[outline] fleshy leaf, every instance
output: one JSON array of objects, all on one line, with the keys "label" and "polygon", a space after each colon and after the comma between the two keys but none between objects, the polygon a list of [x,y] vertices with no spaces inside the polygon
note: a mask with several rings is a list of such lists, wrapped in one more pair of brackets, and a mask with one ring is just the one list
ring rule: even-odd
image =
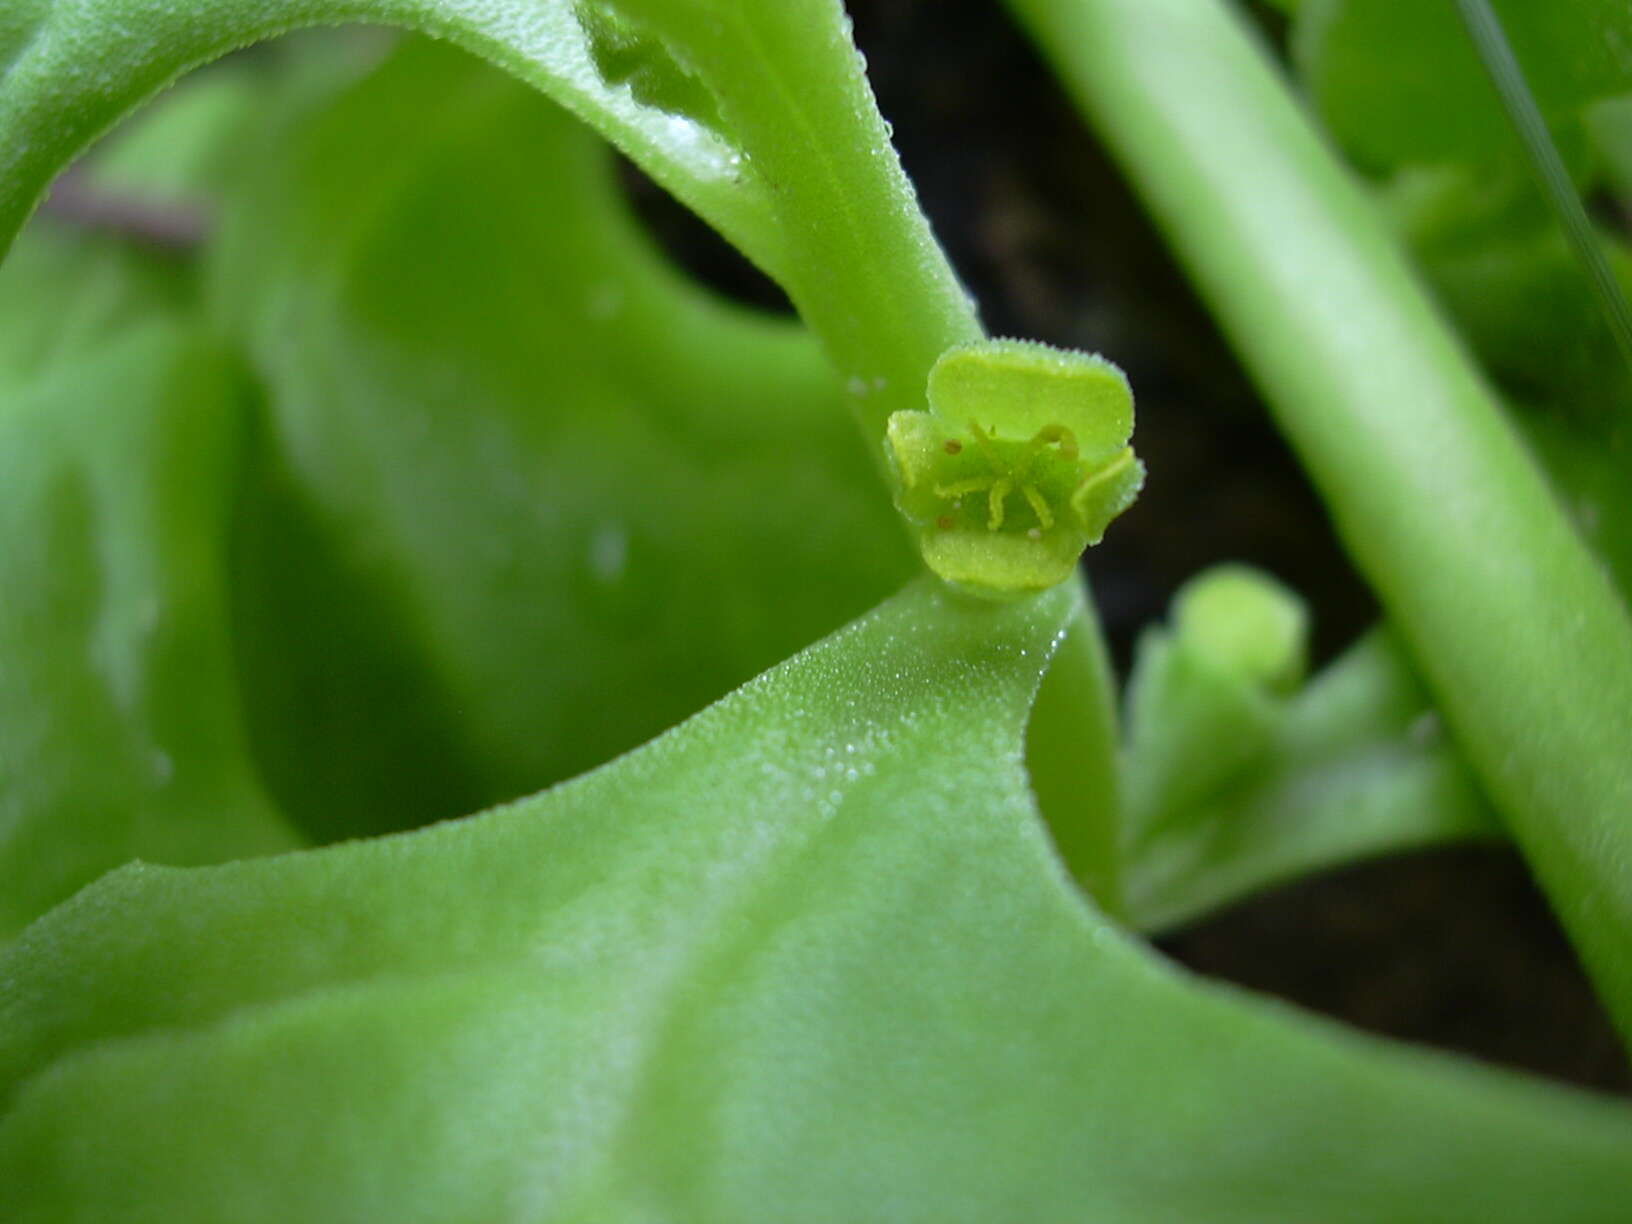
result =
[{"label": "fleshy leaf", "polygon": [[1602,1219],[1632,1194],[1632,1112],[1623,1105],[1385,1045],[1180,975],[1086,907],[1065,883],[1034,817],[1018,761],[1027,701],[1070,610],[1067,592],[1002,606],[968,601],[925,581],[636,754],[534,800],[412,834],[214,869],[126,868],[44,919],[0,961],[0,1188],[12,1219],[242,1220],[487,1219],[1463,1219],[1488,1222]]},{"label": "fleshy leaf", "polygon": [[[258,750],[276,795],[324,841],[465,813],[574,775],[638,745],[877,602],[914,572],[913,556],[817,344],[800,327],[729,306],[678,274],[628,214],[607,149],[550,101],[454,49],[415,39],[296,132],[226,210],[211,268],[217,316],[244,345],[266,389],[259,467],[247,492],[235,620]],[[435,111],[436,123],[403,125],[402,114]]]},{"label": "fleshy leaf", "polygon": [[978,594],[1008,596],[1044,589],[1067,578],[1084,548],[1099,541],[1108,523],[1131,504],[1143,480],[1143,469],[1127,443],[1133,427],[1132,396],[1122,372],[1102,358],[1021,341],[999,340],[962,345],[945,353],[931,370],[928,382],[929,411],[900,411],[891,416],[886,437],[897,480],[896,505],[916,530],[926,564],[943,579]]},{"label": "fleshy leaf", "polygon": [[0,272],[0,392],[8,396],[29,382],[87,359],[132,326],[173,315],[186,296],[178,287],[175,271],[163,259],[113,240],[74,233],[66,227],[43,221],[13,248]]},{"label": "fleshy leaf", "polygon": [[[128,226],[131,194],[74,224],[43,216],[20,238],[0,272],[0,940],[95,878],[133,858],[193,865],[289,849],[304,842],[260,787],[248,748],[226,618],[229,595],[227,548],[241,470],[249,388],[197,319],[194,269],[186,251],[156,249],[140,226]],[[227,75],[174,94],[75,171],[95,189],[134,194],[139,203],[191,195],[209,178],[243,104]]]},{"label": "fleshy leaf", "polygon": [[209,862],[291,848],[301,842],[261,792],[249,760],[224,624],[226,595],[223,553],[244,409],[241,388],[219,353],[185,326],[158,316],[27,379],[0,386],[0,718],[0,940],[98,875],[137,856],[173,863]]},{"label": "fleshy leaf", "polygon": [[628,83],[604,78],[575,0],[491,3],[486,0],[311,0],[272,6],[240,0],[209,0],[177,6],[162,0],[95,0],[88,4],[40,0],[7,8],[0,21],[0,246],[5,246],[55,172],[89,141],[184,70],[251,42],[304,26],[360,22],[399,25],[447,38],[490,58],[543,91],[619,145],[630,157],[770,270],[781,264],[781,244],[765,187],[731,142],[709,127],[638,99]]},{"label": "fleshy leaf", "polygon": [[[1521,171],[1484,175],[1458,166],[1402,171],[1389,185],[1383,200],[1424,275],[1488,370],[1515,400],[1564,409],[1565,416],[1589,427],[1623,416],[1629,402],[1627,369],[1566,238]],[[1625,284],[1632,284],[1632,262],[1622,241],[1607,232],[1599,236],[1607,257]]]},{"label": "fleshy leaf", "polygon": [[[402,26],[457,43],[535,86],[593,127],[785,287],[835,364],[869,390],[851,403],[871,442],[880,440],[890,411],[916,406],[923,378],[939,353],[981,334],[972,307],[928,229],[873,101],[842,5],[832,0],[782,0],[770,5],[729,0],[305,0],[269,5],[253,0],[34,0],[0,12],[0,250],[6,246],[54,176],[100,132],[186,70],[246,44],[304,26],[362,22]],[[639,53],[636,65],[609,50],[607,26],[619,27]]]}]

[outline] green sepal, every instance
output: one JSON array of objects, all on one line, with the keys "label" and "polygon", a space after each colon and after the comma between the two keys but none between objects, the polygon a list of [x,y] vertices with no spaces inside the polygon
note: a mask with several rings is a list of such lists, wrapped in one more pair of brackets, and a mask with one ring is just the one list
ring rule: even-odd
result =
[{"label": "green sepal", "polygon": [[1046,589],[1067,578],[1085,547],[1098,542],[1109,523],[1132,503],[1143,483],[1144,468],[1127,444],[1133,428],[1133,398],[1123,372],[1103,358],[1022,341],[994,340],[959,346],[941,355],[928,378],[929,411],[898,411],[887,422],[887,448],[896,477],[896,506],[915,528],[926,565],[944,580],[977,594],[1002,597]]}]

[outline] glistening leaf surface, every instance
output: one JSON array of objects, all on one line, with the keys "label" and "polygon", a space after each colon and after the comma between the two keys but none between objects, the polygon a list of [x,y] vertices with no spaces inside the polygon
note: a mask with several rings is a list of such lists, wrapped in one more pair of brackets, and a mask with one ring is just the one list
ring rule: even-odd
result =
[{"label": "glistening leaf surface", "polygon": [[1034,817],[1019,759],[1030,694],[1071,609],[1067,591],[1005,606],[960,601],[926,580],[647,747],[587,777],[513,806],[412,834],[212,869],[125,868],[44,918],[0,962],[0,1189],[12,1220],[636,1219],[777,1220],[1205,1219],[1604,1220],[1632,1193],[1632,1115],[1622,1106],[1364,1040],[1175,973],[1084,906],[1063,879]]}]

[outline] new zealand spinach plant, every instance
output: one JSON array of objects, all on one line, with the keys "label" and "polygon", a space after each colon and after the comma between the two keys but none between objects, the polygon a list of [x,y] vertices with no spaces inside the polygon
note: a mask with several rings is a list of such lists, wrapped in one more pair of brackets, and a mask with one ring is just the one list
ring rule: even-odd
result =
[{"label": "new zealand spinach plant", "polygon": [[[986,336],[897,162],[836,0],[0,0],[0,308],[0,1217],[8,1221],[1623,1220],[1632,1200],[1632,1112],[1624,1103],[1376,1039],[1175,969],[1145,937],[1267,884],[1389,848],[1510,833],[1624,1031],[1632,1020],[1632,380],[1617,337],[1624,239],[1572,203],[1632,186],[1632,11],[1613,0],[1496,4],[1465,2],[1291,1],[1292,85],[1226,0],[1012,0],[1011,6],[1125,165],[1266,395],[1383,606],[1386,620],[1311,680],[1303,603],[1260,573],[1231,566],[1198,577],[1145,637],[1121,702],[1076,561],[1138,494],[1132,391],[1107,359]],[[784,287],[798,323],[728,304],[674,269],[626,204],[609,142]],[[72,159],[188,69],[297,27],[359,22],[410,29],[300,35],[189,75],[63,174]],[[1484,75],[1511,41],[1506,98]]]}]

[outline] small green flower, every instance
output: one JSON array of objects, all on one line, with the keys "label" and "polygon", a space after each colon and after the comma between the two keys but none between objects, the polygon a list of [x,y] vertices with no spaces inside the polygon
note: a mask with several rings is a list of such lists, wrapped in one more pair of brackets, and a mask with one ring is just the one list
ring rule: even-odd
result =
[{"label": "small green flower", "polygon": [[928,382],[929,411],[899,411],[888,421],[887,446],[897,479],[896,505],[916,529],[925,563],[944,580],[981,595],[1004,597],[1046,589],[1067,578],[1084,548],[1099,541],[1108,523],[1131,504],[1143,481],[1144,469],[1127,443],[1133,428],[1132,396],[1122,371],[1102,358],[1020,341],[994,339],[947,350],[931,370]]}]

